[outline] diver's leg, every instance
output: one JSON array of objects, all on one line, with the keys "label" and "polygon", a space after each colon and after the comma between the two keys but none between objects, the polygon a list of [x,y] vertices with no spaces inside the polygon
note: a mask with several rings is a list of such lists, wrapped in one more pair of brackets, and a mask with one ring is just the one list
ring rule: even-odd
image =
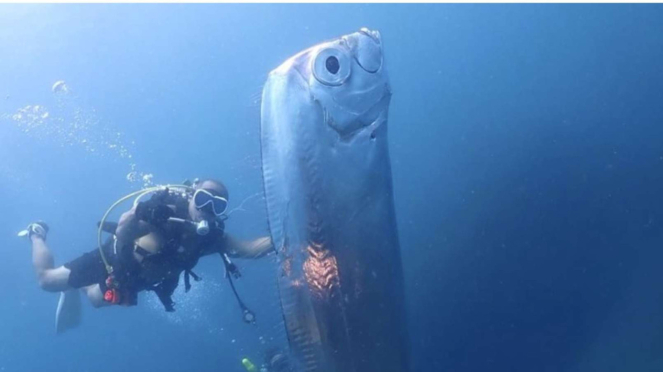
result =
[{"label": "diver's leg", "polygon": [[54,259],[43,237],[34,233],[30,238],[32,245],[32,255],[33,265],[37,274],[40,287],[45,290],[51,292],[60,292],[60,296],[56,310],[55,325],[56,333],[61,333],[69,329],[77,327],[81,321],[81,307],[80,296],[77,290],[68,284],[71,270],[63,265],[54,269]]},{"label": "diver's leg", "polygon": [[69,275],[71,271],[67,268],[63,266],[54,269],[54,262],[53,257],[46,243],[42,237],[34,235],[29,238],[32,242],[32,259],[34,268],[38,277],[39,286],[46,291],[53,292],[58,292],[72,289],[68,284]]},{"label": "diver's leg", "polygon": [[99,284],[92,284],[81,289],[86,293],[89,300],[93,307],[98,308],[112,305],[111,303],[104,300],[104,295],[102,292]]}]

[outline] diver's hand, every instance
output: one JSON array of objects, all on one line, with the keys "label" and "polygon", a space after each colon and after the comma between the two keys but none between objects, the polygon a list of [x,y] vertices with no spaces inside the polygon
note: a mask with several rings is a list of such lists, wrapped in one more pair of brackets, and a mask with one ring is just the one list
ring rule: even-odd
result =
[{"label": "diver's hand", "polygon": [[169,218],[174,216],[174,212],[171,208],[166,205],[162,204],[153,205],[147,204],[150,202],[140,202],[136,208],[136,212],[135,213],[137,218],[144,221],[156,226],[161,225],[168,221]]},{"label": "diver's hand", "polygon": [[142,220],[156,226],[163,224],[168,221],[169,218],[174,216],[174,212],[166,203],[166,199],[168,195],[168,189],[157,192],[149,201],[141,202],[136,206],[135,215],[138,219]]}]

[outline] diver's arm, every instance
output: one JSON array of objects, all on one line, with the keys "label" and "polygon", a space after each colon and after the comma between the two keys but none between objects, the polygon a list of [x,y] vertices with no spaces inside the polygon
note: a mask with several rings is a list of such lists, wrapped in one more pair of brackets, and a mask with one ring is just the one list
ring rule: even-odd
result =
[{"label": "diver's arm", "polygon": [[219,243],[211,247],[203,253],[203,256],[219,253],[220,254],[226,253],[229,257],[236,258],[261,258],[273,251],[270,237],[263,237],[248,241],[241,240],[237,239],[226,233],[221,239]]},{"label": "diver's arm", "polygon": [[237,239],[228,234],[224,234],[224,250],[230,257],[237,258],[259,258],[263,257],[274,250],[271,240],[269,236],[259,238],[247,241]]}]

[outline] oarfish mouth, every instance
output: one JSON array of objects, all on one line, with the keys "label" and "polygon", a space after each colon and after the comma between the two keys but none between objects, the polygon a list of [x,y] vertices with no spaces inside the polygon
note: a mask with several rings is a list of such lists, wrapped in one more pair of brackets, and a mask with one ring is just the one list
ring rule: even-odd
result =
[{"label": "oarfish mouth", "polygon": [[342,38],[348,46],[353,52],[354,58],[362,69],[370,73],[375,73],[381,69],[383,62],[383,56],[381,36],[378,31],[372,31],[366,28],[362,28],[359,32],[345,36]]}]

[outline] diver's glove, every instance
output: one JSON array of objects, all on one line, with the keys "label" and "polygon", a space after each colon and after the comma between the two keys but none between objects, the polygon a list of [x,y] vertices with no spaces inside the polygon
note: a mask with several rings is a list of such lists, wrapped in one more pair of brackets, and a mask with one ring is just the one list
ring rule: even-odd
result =
[{"label": "diver's glove", "polygon": [[166,202],[169,192],[167,188],[166,189],[158,192],[148,201],[138,203],[135,212],[136,217],[155,226],[161,225],[167,222],[169,218],[173,217],[175,214],[171,208],[167,206]]},{"label": "diver's glove", "polygon": [[26,237],[30,238],[33,236],[37,236],[46,241],[47,234],[50,229],[46,223],[42,221],[39,221],[34,223],[29,224],[26,229],[19,232],[17,236],[22,237],[28,236]]}]

